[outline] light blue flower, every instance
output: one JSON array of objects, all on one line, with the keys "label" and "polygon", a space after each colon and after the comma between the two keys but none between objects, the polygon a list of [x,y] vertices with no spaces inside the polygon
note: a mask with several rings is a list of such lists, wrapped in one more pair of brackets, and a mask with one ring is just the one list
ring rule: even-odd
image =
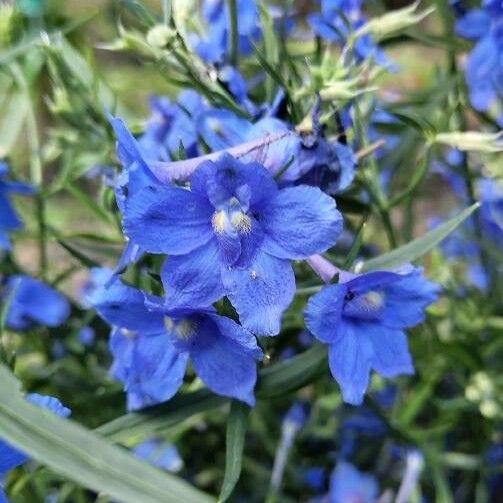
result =
[{"label": "light blue flower", "polygon": [[226,295],[237,310],[244,327],[259,335],[274,335],[279,332],[281,315],[292,300],[295,290],[295,281],[291,261],[324,251],[334,244],[342,228],[342,219],[333,200],[315,187],[299,186],[280,190],[270,173],[258,163],[244,164],[227,155],[222,155],[217,162],[208,161],[199,166],[190,178],[190,190],[157,184],[146,187],[127,201],[124,217],[124,233],[148,252],[170,255],[161,272],[166,294],[166,304],[172,309],[179,305],[209,305]]},{"label": "light blue flower", "polygon": [[371,475],[360,472],[350,463],[343,461],[339,461],[330,478],[329,503],[375,503],[378,496],[379,487],[376,478]]},{"label": "light blue flower", "polygon": [[437,299],[438,286],[423,278],[419,269],[412,269],[401,274],[390,272],[372,272],[355,276],[347,282],[326,286],[317,294],[310,298],[305,313],[306,325],[317,339],[328,345],[329,363],[331,373],[340,386],[344,402],[356,405],[361,404],[369,382],[371,368],[385,377],[394,377],[401,374],[412,374],[414,369],[407,345],[407,339],[403,329],[419,324],[424,318],[424,309]]},{"label": "light blue flower", "polygon": [[161,298],[145,294],[114,279],[108,287],[100,287],[87,293],[87,301],[95,307],[101,317],[113,327],[110,342],[110,349],[114,358],[111,373],[113,377],[123,382],[128,398],[128,409],[136,409],[164,401],[172,397],[181,386],[189,358],[198,377],[215,393],[236,398],[251,405],[255,402],[253,391],[256,380],[256,362],[263,354],[252,335],[230,319],[217,315],[212,308],[196,308],[197,302],[169,309]]},{"label": "light blue flower", "polygon": [[10,250],[10,245],[9,234],[14,231],[18,230],[22,228],[22,223],[12,204],[9,199],[10,194],[18,193],[26,195],[31,194],[35,191],[32,186],[24,183],[8,181],[7,176],[8,168],[5,162],[0,161],[0,249]]},{"label": "light blue flower", "polygon": [[38,324],[50,327],[55,327],[60,325],[68,318],[70,311],[70,306],[65,297],[47,285],[40,281],[25,275],[15,275],[8,278],[2,298],[9,298],[9,295],[13,292],[7,312],[6,321],[7,326],[13,330],[26,330]]}]

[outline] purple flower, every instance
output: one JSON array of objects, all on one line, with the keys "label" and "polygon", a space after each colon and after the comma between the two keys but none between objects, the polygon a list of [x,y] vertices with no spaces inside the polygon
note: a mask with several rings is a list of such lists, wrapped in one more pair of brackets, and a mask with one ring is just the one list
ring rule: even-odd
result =
[{"label": "purple flower", "polygon": [[299,186],[280,190],[269,172],[259,163],[244,164],[227,155],[223,155],[215,162],[207,161],[200,165],[190,178],[190,190],[156,184],[146,187],[127,201],[124,217],[124,233],[148,252],[170,255],[161,272],[166,294],[166,305],[173,309],[181,305],[209,305],[226,295],[237,310],[244,327],[259,335],[276,335],[279,331],[281,314],[291,302],[295,291],[295,281],[291,261],[324,251],[334,244],[342,229],[342,219],[333,200],[315,187]]},{"label": "purple flower", "polygon": [[392,377],[402,374],[412,374],[414,370],[408,348],[404,328],[415,326],[424,319],[424,309],[436,300],[438,289],[437,285],[423,278],[419,269],[413,269],[401,274],[390,272],[372,272],[355,276],[347,282],[326,286],[317,294],[310,298],[305,314],[306,325],[316,338],[322,342],[328,344],[329,362],[331,373],[340,386],[344,401],[356,405],[362,404],[364,394],[368,386],[370,370],[374,370],[385,377]]}]

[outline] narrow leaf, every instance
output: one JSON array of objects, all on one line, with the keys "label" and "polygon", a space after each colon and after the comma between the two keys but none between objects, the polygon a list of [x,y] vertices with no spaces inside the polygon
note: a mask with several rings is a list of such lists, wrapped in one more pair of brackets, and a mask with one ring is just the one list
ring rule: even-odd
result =
[{"label": "narrow leaf", "polygon": [[109,443],[98,435],[69,420],[62,419],[26,401],[19,391],[19,382],[5,366],[0,365],[0,436],[9,443],[55,471],[84,486],[98,492],[104,492],[112,498],[125,503],[130,503],[211,502],[212,498],[197,490],[175,476],[163,472],[145,462],[139,460],[126,451]]},{"label": "narrow leaf", "polygon": [[245,404],[234,399],[231,404],[226,433],[226,462],[224,479],[219,499],[219,502],[223,503],[229,498],[239,478],[241,472],[243,451],[246,432],[248,423],[248,419],[250,408]]},{"label": "narrow leaf", "polygon": [[359,270],[361,272],[384,269],[391,269],[413,261],[417,259],[432,249],[452,232],[472,214],[480,205],[480,202],[475,204],[465,209],[461,213],[420,237],[398,248],[363,263]]}]

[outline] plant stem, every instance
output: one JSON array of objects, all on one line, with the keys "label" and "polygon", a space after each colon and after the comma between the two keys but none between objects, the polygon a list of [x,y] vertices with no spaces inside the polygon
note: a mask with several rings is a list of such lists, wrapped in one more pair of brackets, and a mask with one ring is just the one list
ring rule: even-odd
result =
[{"label": "plant stem", "polygon": [[36,213],[38,229],[39,263],[39,274],[44,280],[47,270],[47,246],[46,242],[47,228],[45,220],[45,202],[43,190],[43,172],[42,161],[40,153],[40,141],[36,115],[34,108],[34,98],[31,93],[30,86],[20,66],[16,63],[12,63],[10,67],[16,81],[20,88],[23,92],[29,104],[26,118],[27,134],[30,154],[29,158],[30,170],[30,178],[33,185],[37,188],[37,192],[35,196],[36,204]]},{"label": "plant stem", "polygon": [[233,67],[237,66],[238,58],[238,19],[237,4],[236,0],[227,0],[227,3],[229,11],[229,37],[228,41],[229,45],[229,56],[230,62]]}]

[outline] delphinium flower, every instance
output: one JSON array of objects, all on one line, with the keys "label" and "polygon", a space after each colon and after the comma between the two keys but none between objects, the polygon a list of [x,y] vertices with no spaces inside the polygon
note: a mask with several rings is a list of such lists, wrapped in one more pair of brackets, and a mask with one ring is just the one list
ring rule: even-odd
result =
[{"label": "delphinium flower", "polygon": [[254,123],[241,118],[229,111],[211,111],[201,115],[198,128],[202,138],[213,150],[223,150],[250,141],[283,132],[288,134],[273,143],[267,144],[261,153],[263,164],[276,176],[280,185],[304,184],[316,186],[330,194],[336,194],[347,188],[351,183],[354,177],[356,162],[355,154],[350,146],[338,140],[329,140],[325,138],[320,127],[310,135],[304,136],[296,132],[290,124],[274,117],[265,117]]},{"label": "delphinium flower", "polygon": [[188,304],[168,307],[161,298],[149,295],[146,300],[144,292],[126,285],[115,277],[108,286],[87,290],[87,300],[113,328],[110,341],[110,348],[114,361],[111,371],[112,376],[123,382],[128,398],[128,409],[135,409],[167,400],[172,397],[181,386],[189,358],[196,374],[215,393],[236,398],[253,406],[255,400],[253,390],[256,380],[256,361],[263,355],[254,337],[231,319],[217,315],[212,308],[196,308],[196,303],[189,300]]},{"label": "delphinium flower", "polygon": [[477,184],[477,194],[481,202],[480,213],[480,218],[483,235],[489,241],[493,243],[501,250],[503,250],[503,184],[496,180],[488,178],[480,178]]},{"label": "delphinium flower", "polygon": [[9,302],[6,318],[6,325],[13,330],[26,330],[38,324],[50,327],[55,327],[60,325],[68,318],[70,311],[70,305],[64,296],[49,286],[40,281],[25,275],[15,275],[9,277],[0,298],[3,301]]},{"label": "delphinium flower", "polygon": [[[0,440],[0,480],[9,471],[25,463],[29,458],[23,453],[19,451],[5,442]],[[71,413],[69,409],[63,406],[59,400],[53,397],[36,394],[27,394],[26,399],[35,405],[48,410],[61,417],[69,417]],[[0,503],[9,503],[0,485]]]},{"label": "delphinium flower", "polygon": [[320,503],[375,503],[378,498],[379,487],[376,478],[370,474],[362,473],[350,463],[341,460],[337,464],[331,475],[330,480],[329,493],[326,498],[319,500],[314,500]]},{"label": "delphinium flower", "polygon": [[425,318],[424,309],[437,299],[438,286],[424,278],[419,269],[409,268],[399,273],[381,271],[355,275],[346,273],[342,283],[326,286],[309,300],[305,313],[306,325],[317,339],[328,345],[329,363],[331,373],[340,386],[344,401],[356,405],[361,404],[369,382],[370,371],[373,369],[384,377],[392,377],[402,374],[412,374],[414,369],[407,345],[407,339],[403,329],[415,326]]},{"label": "delphinium flower", "polygon": [[145,158],[152,160],[169,161],[177,157],[181,148],[183,148],[184,155],[189,158],[199,155],[199,150],[196,126],[200,114],[209,108],[204,99],[196,92],[190,89],[180,92],[175,102],[171,102],[167,97],[154,97],[150,99],[151,117],[146,124],[145,131],[139,139],[139,144]]},{"label": "delphinium flower", "polygon": [[[193,34],[191,36],[193,46],[196,53],[206,62],[220,65],[229,60],[230,16],[228,5],[224,0],[204,0],[203,5],[203,15],[207,30],[207,34],[200,36]],[[259,12],[255,0],[237,0],[236,4],[238,19],[238,50],[241,55],[249,55],[253,49],[252,42],[258,40],[261,35]]]},{"label": "delphinium flower", "polygon": [[336,208],[334,200],[315,187],[301,186],[279,189],[273,177],[263,166],[257,163],[242,163],[226,153],[215,162],[207,161],[200,165],[190,177],[190,189],[157,184],[149,186],[127,199],[124,215],[124,229],[127,236],[148,252],[170,255],[162,269],[161,274],[166,294],[166,305],[173,309],[180,305],[209,305],[226,295],[238,312],[242,325],[256,334],[273,336],[279,332],[281,315],[291,301],[295,292],[295,282],[291,259],[303,259],[327,249],[334,244],[342,229],[342,218]]},{"label": "delphinium flower", "polygon": [[[321,0],[321,12],[309,15],[308,21],[316,35],[324,39],[335,43],[343,47],[347,42],[350,34],[350,30],[355,31],[363,25],[367,21],[361,10],[363,0]],[[372,56],[378,64],[383,65],[387,64],[387,58],[379,47],[373,41],[370,35],[366,34],[357,38],[354,45],[354,51],[357,61],[362,61]],[[349,30],[343,15],[351,25]]]},{"label": "delphinium flower", "polygon": [[18,215],[12,205],[9,199],[9,195],[14,193],[25,194],[33,194],[33,188],[29,185],[24,183],[8,181],[7,179],[8,165],[4,162],[0,161],[0,249],[10,249],[10,245],[9,234],[14,231],[18,230],[22,227],[22,223]]},{"label": "delphinium flower", "polygon": [[456,34],[468,39],[475,40],[476,44],[468,56],[465,71],[465,77],[469,92],[470,102],[475,109],[482,112],[488,111],[495,105],[499,124],[503,126],[503,106],[501,101],[503,97],[503,62],[501,55],[503,48],[503,5],[500,0],[483,0],[481,9],[470,10],[456,22]]},{"label": "delphinium flower", "polygon": [[183,462],[175,445],[168,443],[161,439],[155,438],[149,438],[132,447],[133,454],[139,458],[149,462],[161,469],[173,472],[177,472],[181,470],[183,466]]}]

